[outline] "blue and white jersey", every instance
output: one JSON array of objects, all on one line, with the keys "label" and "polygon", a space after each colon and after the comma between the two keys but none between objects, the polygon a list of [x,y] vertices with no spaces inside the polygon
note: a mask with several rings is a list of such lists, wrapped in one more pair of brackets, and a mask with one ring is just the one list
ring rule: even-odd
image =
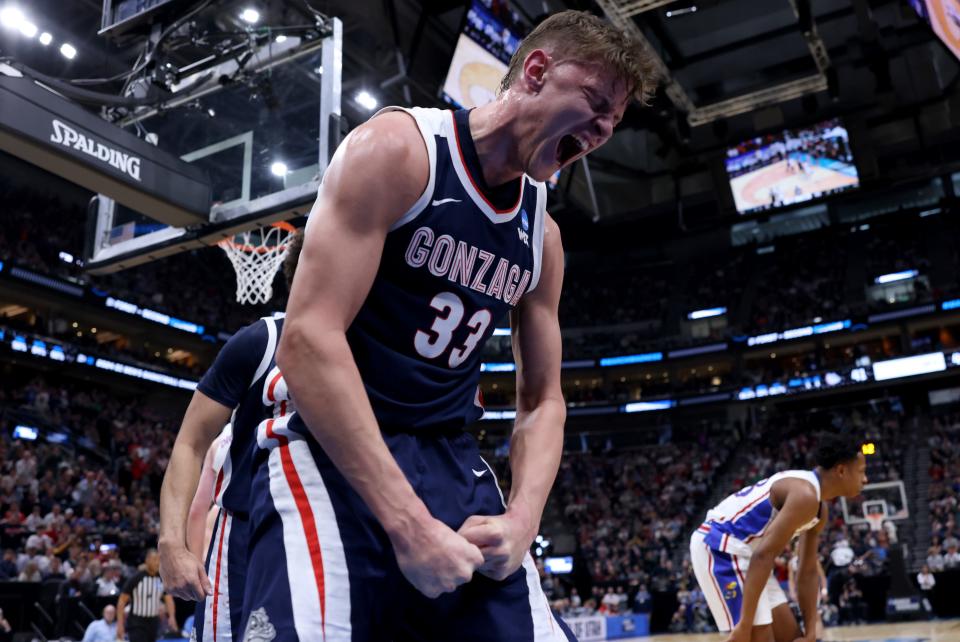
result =
[{"label": "blue and white jersey", "polygon": [[[773,505],[770,499],[771,488],[778,480],[786,478],[797,478],[809,482],[815,489],[818,503],[821,499],[820,482],[816,472],[807,470],[788,470],[776,474],[729,496],[713,508],[708,511],[706,521],[698,530],[704,534],[704,541],[712,549],[749,557],[759,544],[761,539],[779,511]],[[817,517],[797,529],[793,537],[816,526],[820,519],[819,511]]]},{"label": "blue and white jersey", "polygon": [[218,438],[219,444],[214,456],[214,470],[216,474],[214,489],[214,503],[244,518],[249,512],[252,459],[257,427],[263,420],[273,416],[273,404],[265,400],[264,388],[269,385],[268,375],[275,365],[275,352],[283,321],[282,315],[260,319],[237,332],[225,345],[198,385],[198,390],[215,401],[233,410],[230,425]]},{"label": "blue and white jersey", "polygon": [[[546,210],[546,186],[525,175],[505,187],[513,205],[498,209],[483,189],[484,182],[467,121],[468,112],[417,108],[403,110],[415,119],[429,155],[429,181],[417,202],[395,223],[386,237],[378,272],[367,297],[346,335],[380,428],[402,430],[459,428],[480,418],[483,412],[478,386],[481,348],[505,314],[538,285]],[[378,113],[401,110],[393,106]]]}]

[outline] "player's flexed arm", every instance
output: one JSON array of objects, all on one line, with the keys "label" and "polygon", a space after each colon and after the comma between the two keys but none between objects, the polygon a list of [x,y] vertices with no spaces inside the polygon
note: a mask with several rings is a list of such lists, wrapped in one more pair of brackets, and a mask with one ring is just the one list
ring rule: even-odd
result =
[{"label": "player's flexed arm", "polygon": [[820,589],[820,569],[818,555],[819,536],[827,521],[827,508],[825,502],[822,507],[821,518],[815,527],[801,534],[798,548],[799,558],[797,576],[797,588],[798,602],[804,622],[806,634],[805,639],[811,641],[816,641],[816,634],[819,618],[817,606]]},{"label": "player's flexed arm", "polygon": [[401,571],[414,586],[431,598],[468,581],[484,559],[478,548],[433,517],[408,482],[384,442],[345,334],[373,285],[388,229],[415,203],[429,182],[428,153],[414,120],[402,112],[380,115],[352,132],[337,151],[327,171],[308,224],[276,360],[306,425],[335,465],[370,508],[390,537]]},{"label": "player's flexed arm", "polygon": [[497,580],[502,580],[518,569],[537,532],[544,507],[558,469],[563,446],[563,429],[566,411],[560,384],[561,340],[558,318],[558,310],[563,274],[563,252],[559,229],[552,219],[546,218],[541,277],[536,289],[521,300],[519,307],[511,313],[513,349],[517,365],[517,416],[511,440],[510,455],[512,482],[507,511],[503,516],[471,516],[458,531],[481,548],[485,559],[481,572]]},{"label": "player's flexed arm", "polygon": [[743,596],[740,619],[728,637],[727,642],[750,642],[758,602],[765,585],[771,576],[775,560],[799,528],[814,519],[818,514],[820,506],[816,491],[810,483],[799,479],[780,479],[771,489],[771,499],[774,505],[779,507],[779,511],[762,538],[758,547],[751,556],[746,578],[743,584]]}]

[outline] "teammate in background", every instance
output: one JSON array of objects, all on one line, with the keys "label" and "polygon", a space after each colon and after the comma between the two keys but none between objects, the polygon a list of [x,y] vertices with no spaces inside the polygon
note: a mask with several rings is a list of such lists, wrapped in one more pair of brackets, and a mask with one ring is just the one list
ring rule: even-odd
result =
[{"label": "teammate in background", "polygon": [[[160,570],[167,591],[178,598],[199,601],[195,615],[195,640],[241,640],[241,618],[247,561],[251,463],[258,424],[275,412],[268,393],[273,373],[276,343],[282,329],[283,317],[266,317],[240,330],[227,342],[196,389],[175,442],[161,491],[160,520]],[[293,236],[283,267],[287,285],[291,286],[302,246],[302,232]],[[215,520],[211,527],[207,526],[210,514]]]},{"label": "teammate in background", "polygon": [[[830,433],[821,435],[816,454],[817,467],[813,471],[793,470],[778,473],[728,497],[707,513],[707,519],[691,536],[690,550],[695,574],[719,629],[728,633],[727,642],[792,642],[798,639],[815,640],[818,620],[817,597],[819,592],[818,551],[819,535],[827,522],[827,502],[839,496],[854,497],[860,493],[866,481],[866,465],[860,442],[851,435]],[[782,589],[771,575],[776,557],[792,539],[800,535],[797,580],[797,592],[805,630],[803,635]]]},{"label": "teammate in background", "polygon": [[[517,48],[496,101],[470,111],[387,108],[353,131],[338,149],[326,173],[308,223],[300,268],[291,296],[277,358],[286,385],[276,387],[286,411],[265,423],[260,435],[265,460],[254,474],[252,541],[245,612],[250,612],[246,636],[283,641],[477,640],[556,641],[568,639],[548,608],[529,551],[560,461],[566,409],[560,386],[561,341],[557,314],[564,258],[558,228],[545,211],[546,190],[542,181],[608,141],[632,96],[644,99],[652,90],[652,68],[639,46],[609,24],[587,13],[566,11],[548,17]],[[478,391],[481,347],[509,311],[517,369],[517,411],[510,452],[513,487],[506,503],[472,436],[461,428],[483,416]]]},{"label": "teammate in background", "polygon": [[190,507],[187,520],[186,540],[187,548],[199,560],[206,560],[209,546],[220,510],[219,506],[215,503],[214,490],[216,480],[223,466],[224,458],[228,455],[232,439],[232,425],[228,423],[207,450],[195,495]]}]

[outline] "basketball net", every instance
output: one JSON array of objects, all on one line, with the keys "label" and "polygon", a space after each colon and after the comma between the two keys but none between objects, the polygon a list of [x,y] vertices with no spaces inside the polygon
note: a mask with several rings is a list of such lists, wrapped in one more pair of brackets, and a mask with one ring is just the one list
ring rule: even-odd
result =
[{"label": "basketball net", "polygon": [[866,514],[865,517],[868,522],[871,532],[877,532],[881,530],[883,526],[884,517],[883,513]]},{"label": "basketball net", "polygon": [[242,304],[255,304],[268,302],[273,296],[272,282],[287,253],[289,241],[296,230],[293,226],[285,222],[280,222],[263,227],[238,233],[233,239],[226,239],[217,244],[225,251],[236,272],[236,300]]}]

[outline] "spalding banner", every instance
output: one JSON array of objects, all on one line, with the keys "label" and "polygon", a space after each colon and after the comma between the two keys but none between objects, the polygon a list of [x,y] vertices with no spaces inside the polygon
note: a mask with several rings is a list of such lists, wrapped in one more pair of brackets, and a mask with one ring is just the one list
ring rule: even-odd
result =
[{"label": "spalding banner", "polygon": [[52,121],[53,132],[49,141],[79,150],[92,157],[122,171],[135,180],[140,181],[140,158],[111,147],[81,133],[56,119]]},{"label": "spalding banner", "polygon": [[209,178],[204,170],[152,145],[26,78],[6,76],[0,71],[0,149],[97,193],[103,194],[164,224],[182,227],[207,222],[210,214],[211,190]]}]

